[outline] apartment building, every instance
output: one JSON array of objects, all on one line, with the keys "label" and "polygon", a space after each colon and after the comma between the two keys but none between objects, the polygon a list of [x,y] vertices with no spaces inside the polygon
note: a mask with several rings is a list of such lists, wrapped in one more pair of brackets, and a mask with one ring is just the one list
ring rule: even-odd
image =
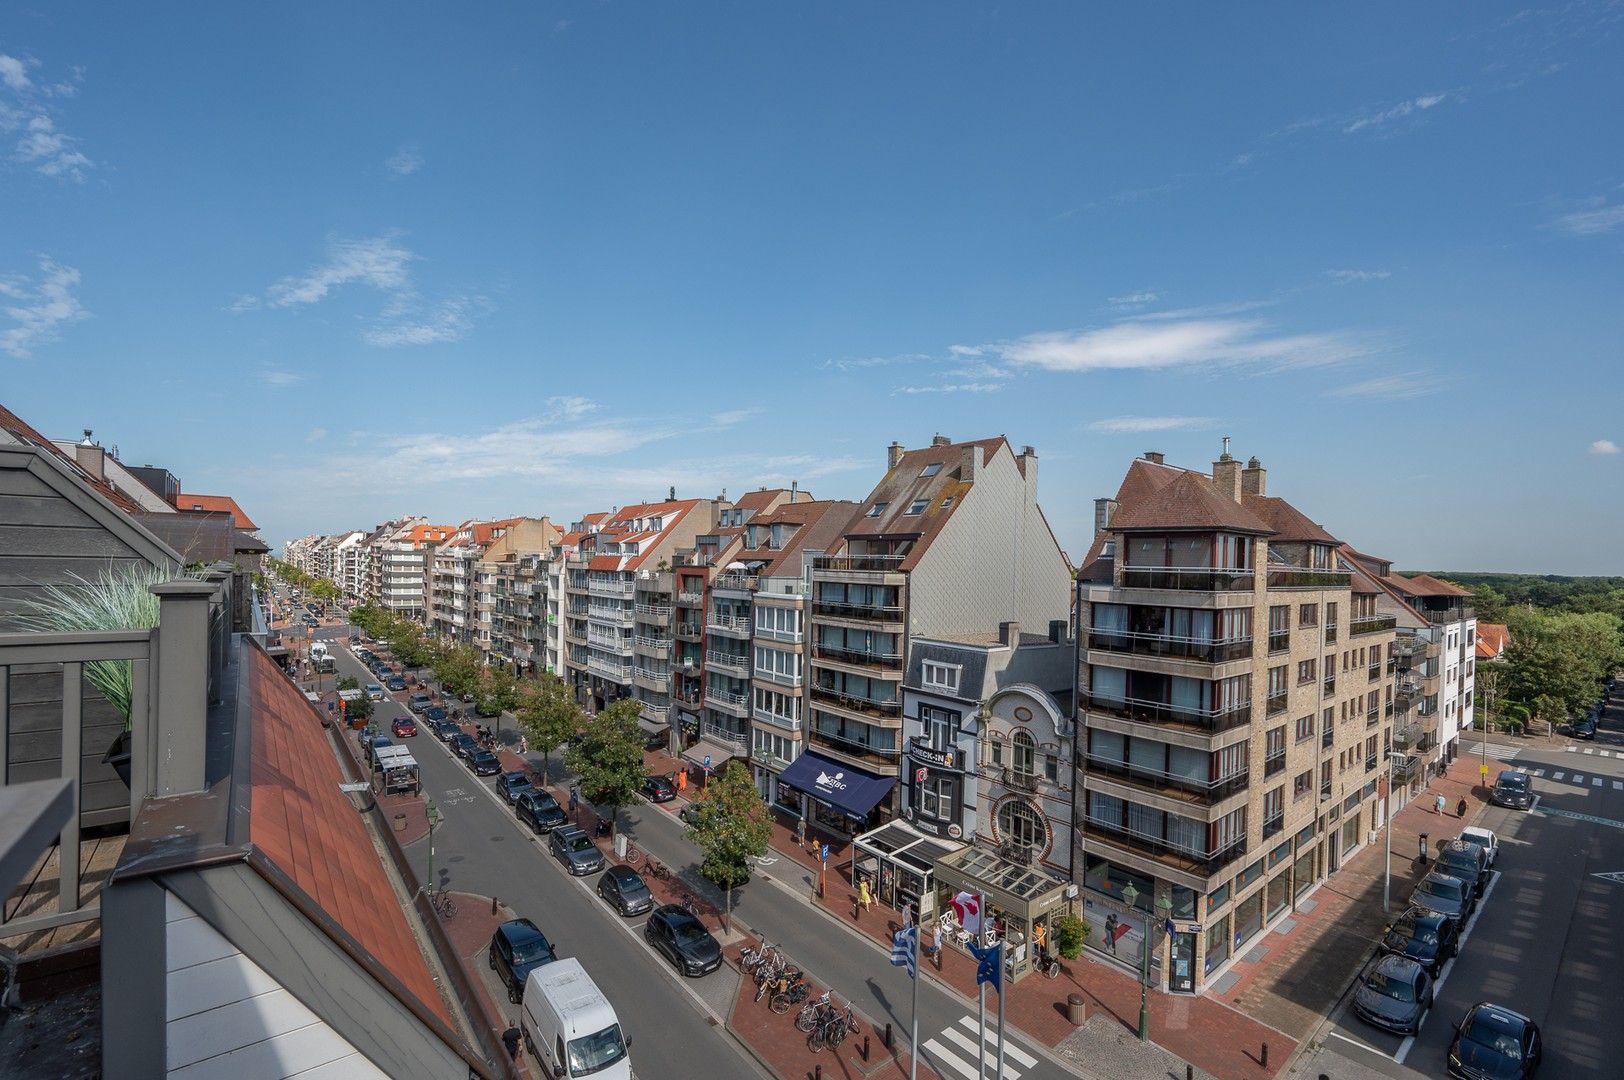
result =
[{"label": "apartment building", "polygon": [[1090,946],[1132,962],[1150,933],[1153,976],[1164,990],[1199,992],[1355,849],[1374,837],[1392,731],[1387,663],[1394,621],[1373,617],[1376,589],[1360,583],[1335,538],[1286,501],[1266,494],[1266,472],[1255,458],[1244,466],[1225,452],[1207,473],[1169,466],[1157,452],[1132,462],[1115,498],[1096,500],[1096,538],[1078,578],[1078,758],[1085,767],[1075,813],[1082,848],[1075,860],[1083,916],[1092,926]]},{"label": "apartment building", "polygon": [[423,593],[425,597],[424,628],[434,637],[455,644],[477,645],[480,641],[477,613],[477,562],[507,526],[507,522],[468,520],[456,527],[447,538],[425,552]]},{"label": "apartment building", "polygon": [[343,595],[354,596],[358,588],[361,546],[366,534],[358,530],[338,534],[332,548],[330,580],[337,586]]},{"label": "apartment building", "polygon": [[818,828],[842,835],[860,833],[870,824],[897,816],[903,807],[895,789],[905,753],[903,686],[916,640],[945,641],[985,632],[1005,622],[1044,627],[1069,619],[1072,570],[1037,503],[1037,454],[1028,446],[1016,453],[1004,437],[957,443],[938,435],[929,446],[909,451],[895,442],[887,450],[887,473],[825,553],[811,556],[806,746],[798,759],[777,780],[800,794],[798,810]]},{"label": "apartment building", "polygon": [[425,583],[425,567],[435,547],[449,539],[453,532],[453,527],[433,525],[414,519],[392,531],[374,547],[374,575],[377,603],[391,612],[421,622],[426,611]]},{"label": "apartment building", "polygon": [[501,662],[520,674],[540,668],[545,651],[548,622],[548,565],[552,549],[563,533],[547,518],[518,517],[507,520],[483,552],[476,567],[476,631],[486,662]]}]

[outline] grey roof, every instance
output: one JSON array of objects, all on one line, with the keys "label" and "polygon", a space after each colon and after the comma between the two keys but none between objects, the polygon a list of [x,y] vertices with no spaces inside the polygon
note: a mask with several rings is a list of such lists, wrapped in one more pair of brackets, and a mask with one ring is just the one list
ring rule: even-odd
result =
[{"label": "grey roof", "polygon": [[991,646],[974,645],[957,647],[919,639],[910,642],[907,670],[905,674],[904,685],[908,689],[940,696],[951,696],[938,689],[924,687],[922,676],[922,664],[926,661],[958,665],[962,668],[957,698],[965,701],[978,702],[985,699],[991,691],[987,686],[987,651]]}]

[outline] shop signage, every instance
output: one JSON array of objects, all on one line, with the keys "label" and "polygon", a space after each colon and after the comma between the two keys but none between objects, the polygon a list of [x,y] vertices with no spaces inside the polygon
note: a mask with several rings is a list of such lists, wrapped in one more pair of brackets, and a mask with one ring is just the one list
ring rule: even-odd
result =
[{"label": "shop signage", "polygon": [[950,749],[938,749],[931,747],[925,738],[917,736],[910,741],[910,756],[917,761],[938,767],[951,769],[956,767],[957,751]]},{"label": "shop signage", "polygon": [[947,834],[950,838],[957,839],[962,838],[963,830],[958,824],[950,824],[947,829]]}]

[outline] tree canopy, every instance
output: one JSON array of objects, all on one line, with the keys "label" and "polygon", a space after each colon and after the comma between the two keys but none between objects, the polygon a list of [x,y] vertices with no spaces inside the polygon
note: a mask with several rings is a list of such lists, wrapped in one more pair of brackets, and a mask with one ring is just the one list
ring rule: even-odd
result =
[{"label": "tree canopy", "polygon": [[548,673],[536,681],[524,684],[516,711],[518,722],[532,748],[541,751],[544,757],[543,777],[550,777],[550,756],[582,727],[586,715],[574,699],[567,684],[557,676]]},{"label": "tree canopy", "polygon": [[612,822],[617,818],[619,809],[633,803],[637,798],[645,778],[643,751],[644,740],[637,721],[642,706],[634,699],[622,699],[611,704],[588,723],[579,742],[566,751],[565,764],[578,778],[581,793],[590,803],[609,808]]},{"label": "tree canopy", "polygon": [[772,824],[769,810],[754,786],[748,766],[734,758],[716,775],[709,780],[695,801],[686,829],[687,836],[702,850],[701,874],[729,891],[729,909],[732,889],[750,878],[750,859],[765,854],[770,839]]}]

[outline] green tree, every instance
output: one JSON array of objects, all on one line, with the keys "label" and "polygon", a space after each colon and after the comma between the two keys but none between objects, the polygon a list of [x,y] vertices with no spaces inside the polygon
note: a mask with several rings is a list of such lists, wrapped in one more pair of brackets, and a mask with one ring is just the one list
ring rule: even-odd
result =
[{"label": "green tree", "polygon": [[579,742],[565,752],[565,765],[577,776],[582,796],[595,805],[609,808],[612,826],[618,824],[618,811],[636,800],[645,779],[643,752],[643,736],[637,721],[642,706],[634,699],[622,699],[611,704],[588,723]]},{"label": "green tree", "polygon": [[440,651],[434,665],[434,675],[449,692],[457,694],[472,690],[478,685],[482,670],[482,665],[477,651],[468,645],[458,645]]},{"label": "green tree", "polygon": [[585,719],[585,714],[574,699],[567,684],[556,675],[544,673],[538,681],[525,684],[516,713],[518,722],[531,747],[544,753],[543,779],[550,779],[550,755],[580,729]]},{"label": "green tree", "polygon": [[695,802],[687,822],[686,835],[704,853],[700,869],[705,877],[726,890],[727,910],[730,916],[734,888],[750,878],[750,859],[766,853],[772,827],[770,811],[757,792],[748,766],[735,758],[709,780]]},{"label": "green tree", "polygon": [[1504,658],[1505,667],[1500,689],[1507,700],[1526,704],[1536,718],[1554,728],[1596,701],[1603,678],[1617,667],[1620,659],[1620,620],[1615,615],[1599,612],[1584,614],[1555,614],[1524,608],[1508,612],[1509,643]]},{"label": "green tree", "polygon": [[486,668],[476,690],[476,709],[481,716],[492,717],[517,708],[519,702],[518,683],[511,671],[505,668]]},{"label": "green tree", "polygon": [[[370,718],[373,712],[373,702],[364,692],[358,699],[346,705],[346,719],[351,720],[358,719],[364,721]],[[336,690],[358,690],[362,688],[357,680],[348,676],[342,676],[337,679]]]}]

